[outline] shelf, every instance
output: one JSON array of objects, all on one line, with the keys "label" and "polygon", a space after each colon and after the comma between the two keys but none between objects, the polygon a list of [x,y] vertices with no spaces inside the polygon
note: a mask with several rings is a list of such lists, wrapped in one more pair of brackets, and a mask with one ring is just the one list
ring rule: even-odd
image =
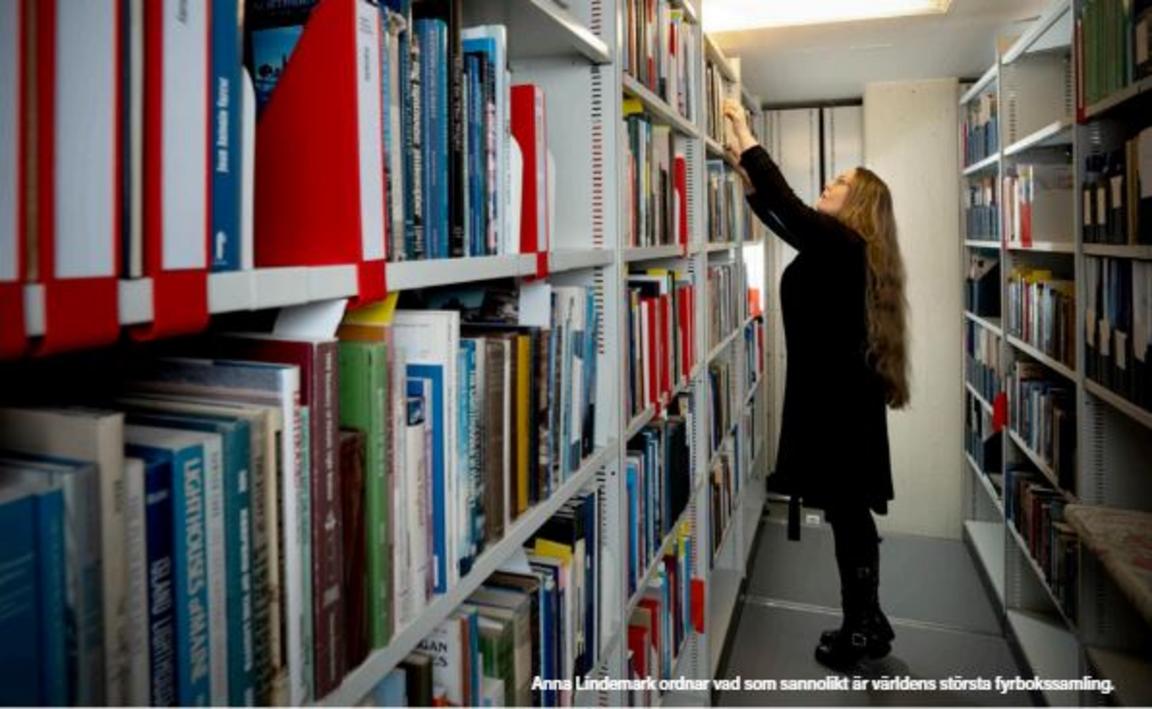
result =
[{"label": "shelf", "polygon": [[1152,624],[1152,585],[1148,584],[1146,557],[1147,541],[1152,532],[1152,514],[1142,511],[1104,506],[1075,505],[1065,507],[1065,520],[1075,531],[1080,541],[1083,552],[1089,553],[1099,561],[1100,565],[1133,610],[1147,622]]},{"label": "shelf", "polygon": [[612,251],[605,249],[590,249],[586,250],[560,250],[549,252],[549,272],[560,272],[599,267],[611,264],[615,258]]},{"label": "shelf", "polygon": [[527,511],[507,529],[503,538],[480,555],[470,572],[459,581],[448,593],[435,596],[417,619],[396,632],[388,645],[371,653],[361,665],[348,673],[339,687],[317,703],[328,706],[351,706],[357,704],[432,631],[508,560],[514,552],[574,495],[593,479],[600,468],[616,454],[617,446],[614,441],[592,453],[577,472],[561,485],[552,496]]},{"label": "shelf", "polygon": [[1136,244],[1093,244],[1085,243],[1082,250],[1086,255],[1145,260],[1152,260],[1152,245]]},{"label": "shelf", "polygon": [[707,363],[711,363],[721,352],[729,346],[736,337],[738,335],[742,332],[742,328],[735,328],[732,332],[725,336],[723,340],[711,349],[706,360]]},{"label": "shelf", "polygon": [[509,58],[514,62],[525,59],[574,55],[594,64],[610,64],[611,52],[607,44],[553,0],[486,0],[486,3],[464,3],[466,24],[504,24],[507,28]]},{"label": "shelf", "polygon": [[472,282],[519,276],[533,275],[536,271],[536,263],[534,254],[520,254],[480,257],[419,260],[387,263],[387,288],[391,291],[415,289],[465,282]]},{"label": "shelf", "polygon": [[1030,461],[1047,480],[1050,485],[1059,492],[1070,502],[1076,502],[1076,497],[1061,486],[1055,473],[1048,462],[1039,453],[1032,449],[1026,441],[1012,428],[1006,428],[1009,437],[1019,450],[1023,452]]},{"label": "shelf", "polygon": [[724,242],[708,242],[705,246],[705,250],[710,253],[725,251],[737,247],[737,242],[733,241],[726,241]]},{"label": "shelf", "polygon": [[967,390],[980,404],[985,411],[991,415],[993,411],[993,407],[981,393],[969,383],[965,382],[965,386]]},{"label": "shelf", "polygon": [[991,240],[967,239],[964,242],[965,246],[972,248],[999,250],[1001,245],[999,241]]},{"label": "shelf", "polygon": [[661,259],[666,258],[678,258],[684,255],[681,244],[672,244],[670,245],[664,245],[644,247],[628,247],[624,249],[624,261],[630,262]]},{"label": "shelf", "polygon": [[638,415],[632,418],[627,427],[625,433],[625,442],[629,441],[639,433],[647,424],[651,422],[655,415],[655,407],[650,405],[642,412]]},{"label": "shelf", "polygon": [[1090,379],[1085,379],[1085,389],[1091,394],[1138,423],[1152,430],[1152,413],[1110,390],[1104,386]]},{"label": "shelf", "polygon": [[1071,0],[1061,0],[1052,4],[1038,20],[1030,25],[1028,29],[1009,49],[1002,57],[1003,64],[1010,64],[1024,55],[1029,53],[1060,48],[1070,48],[1073,34],[1073,19],[1071,5]]},{"label": "shelf", "polygon": [[1002,603],[1004,599],[1005,543],[1003,528],[1003,522],[989,522],[970,520],[964,522],[965,537],[978,560],[986,577],[996,591],[998,600]]},{"label": "shelf", "polygon": [[[208,274],[208,306],[210,315],[300,305],[314,302],[355,296],[359,287],[355,265],[336,266],[270,268]],[[119,319],[122,326],[138,325],[151,322],[153,318],[153,281],[149,278],[121,280],[119,286]],[[25,285],[25,308],[26,332],[29,337],[43,336],[46,328],[43,285]]]},{"label": "shelf", "polygon": [[[1081,676],[1079,661],[1080,656],[1079,645],[1074,634],[1059,624],[1039,614],[1010,608],[1007,612],[1008,625],[1029,667],[1023,676],[1031,675],[1046,678],[1073,678]],[[1045,692],[1045,699],[1053,705],[1080,704],[1074,692],[1055,693]]]},{"label": "shelf", "polygon": [[665,124],[677,130],[684,135],[690,137],[697,137],[697,130],[692,123],[675,109],[636,79],[625,73],[622,77],[622,85],[624,93],[640,100],[652,117]]},{"label": "shelf", "polygon": [[730,82],[735,82],[738,80],[733,70],[726,57],[715,42],[711,34],[705,34],[704,39],[705,51],[707,60],[711,62],[719,68],[723,78]]},{"label": "shelf", "polygon": [[1026,246],[1017,242],[1007,242],[1005,248],[1010,251],[1017,252],[1039,252],[1050,253],[1071,254],[1075,254],[1075,244],[1070,241],[1066,242],[1058,241],[1034,241],[1031,245]]},{"label": "shelf", "polygon": [[1072,121],[1068,119],[1060,119],[1038,130],[1005,148],[1004,157],[1011,157],[1032,150],[1057,146],[1072,146]]},{"label": "shelf", "polygon": [[722,144],[714,138],[706,134],[702,134],[702,138],[705,144],[706,151],[716,158],[723,158],[727,157],[727,153]]},{"label": "shelf", "polygon": [[1128,107],[1131,101],[1152,91],[1152,77],[1147,77],[1137,82],[1132,84],[1093,104],[1086,107],[1084,111],[1085,120],[1094,120],[1119,109]]},{"label": "shelf", "polygon": [[994,64],[962,96],[959,101],[959,105],[963,106],[981,94],[985,88],[995,81],[998,75],[998,66]]},{"label": "shelf", "polygon": [[1077,379],[1074,370],[1067,365],[1044,353],[1014,335],[1009,334],[1007,337],[1008,342],[1016,349],[1069,380],[1074,382]]},{"label": "shelf", "polygon": [[965,457],[970,468],[973,472],[979,484],[988,496],[1003,519],[1004,513],[1003,504],[1000,496],[986,474],[980,467],[975,460],[969,453],[965,452]]},{"label": "shelf", "polygon": [[999,336],[1003,337],[1003,331],[1000,318],[987,317],[983,316],[979,316],[969,311],[965,311],[964,314],[967,319],[972,321]]},{"label": "shelf", "polygon": [[1000,153],[997,152],[977,162],[965,167],[962,174],[965,176],[971,176],[988,170],[997,167],[1000,159]]},{"label": "shelf", "polygon": [[1027,542],[1011,522],[1008,522],[1007,527],[1010,535],[1014,540],[1026,562],[1033,572],[1039,584],[1044,590],[1049,600],[1052,604],[1058,616],[1071,632],[1075,633],[1076,629],[1075,621],[1067,616],[1059,600],[1053,592],[1042,569],[1029,550]]}]

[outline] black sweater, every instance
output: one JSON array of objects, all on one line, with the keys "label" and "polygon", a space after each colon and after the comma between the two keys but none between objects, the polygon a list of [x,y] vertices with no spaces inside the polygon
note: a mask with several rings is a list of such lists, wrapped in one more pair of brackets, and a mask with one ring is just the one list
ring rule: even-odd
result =
[{"label": "black sweater", "polygon": [[806,505],[827,509],[846,503],[867,503],[873,510],[884,513],[893,496],[884,385],[867,358],[866,258],[863,238],[845,224],[804,204],[787,184],[781,172],[764,149],[758,145],[744,152],[740,161],[755,191],[747,197],[751,208],[764,223],[799,252],[783,273],[780,292],[787,356],[784,404],[773,488],[801,497]]}]

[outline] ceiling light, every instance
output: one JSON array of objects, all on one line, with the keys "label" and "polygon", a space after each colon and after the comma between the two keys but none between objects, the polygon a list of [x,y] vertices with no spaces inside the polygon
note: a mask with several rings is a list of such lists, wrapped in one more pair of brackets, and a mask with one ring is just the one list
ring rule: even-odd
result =
[{"label": "ceiling light", "polygon": [[952,0],[704,0],[703,23],[707,31],[715,32],[801,25],[834,23],[915,15],[947,13]]}]

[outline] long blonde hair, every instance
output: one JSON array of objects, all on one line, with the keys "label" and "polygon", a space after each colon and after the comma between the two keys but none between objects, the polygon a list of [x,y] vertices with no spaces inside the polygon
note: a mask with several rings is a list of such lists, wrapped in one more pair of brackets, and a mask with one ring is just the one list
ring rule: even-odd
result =
[{"label": "long blonde hair", "polygon": [[907,357],[905,271],[897,239],[897,231],[891,194],[886,184],[873,172],[863,167],[857,167],[846,200],[837,217],[860,235],[866,243],[867,269],[867,308],[869,359],[884,384],[887,404],[894,409],[903,408],[909,402],[910,390]]}]

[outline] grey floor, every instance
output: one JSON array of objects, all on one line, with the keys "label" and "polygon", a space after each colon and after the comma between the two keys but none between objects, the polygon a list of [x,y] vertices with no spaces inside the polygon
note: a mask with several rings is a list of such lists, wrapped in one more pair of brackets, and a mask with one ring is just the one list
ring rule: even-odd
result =
[{"label": "grey floor", "polygon": [[[961,541],[887,534],[881,545],[881,603],[897,634],[891,656],[862,667],[859,674],[868,678],[905,677],[940,680],[957,676],[967,679],[1017,675],[1019,671],[970,554]],[[840,624],[839,587],[830,531],[827,527],[804,527],[801,542],[788,542],[781,518],[769,516],[764,520],[739,613],[733,622],[720,678],[821,679],[833,674],[813,659],[813,650],[820,631]],[[720,692],[715,698],[719,705],[985,705],[1030,704],[1029,695],[982,692],[850,690],[817,692]]]}]

